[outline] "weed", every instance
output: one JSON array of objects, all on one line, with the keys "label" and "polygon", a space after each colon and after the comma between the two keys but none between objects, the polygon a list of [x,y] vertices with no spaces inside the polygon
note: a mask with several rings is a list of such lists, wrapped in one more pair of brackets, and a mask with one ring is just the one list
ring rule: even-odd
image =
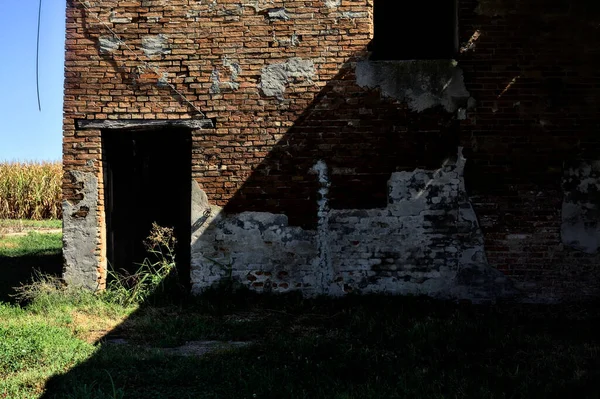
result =
[{"label": "weed", "polygon": [[148,252],[148,256],[133,274],[123,269],[118,272],[113,270],[109,272],[109,279],[104,296],[109,301],[124,306],[143,303],[151,297],[164,297],[168,289],[175,287],[180,288],[176,267],[174,250],[176,242],[174,235],[173,228],[163,227],[153,223],[150,235],[144,243]]}]

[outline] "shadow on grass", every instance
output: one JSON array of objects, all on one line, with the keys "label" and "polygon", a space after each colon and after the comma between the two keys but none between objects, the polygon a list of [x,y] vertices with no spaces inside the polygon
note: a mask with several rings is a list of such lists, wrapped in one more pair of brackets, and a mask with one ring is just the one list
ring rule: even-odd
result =
[{"label": "shadow on grass", "polygon": [[[0,251],[0,302],[4,302],[15,303],[14,293],[16,293],[15,288],[30,282],[32,277],[36,271],[46,275],[56,276],[60,276],[62,272],[63,264],[61,245],[61,240],[59,235],[52,235],[51,239],[59,244],[51,242],[49,245],[35,246],[28,248],[17,248],[13,250],[6,250]],[[17,243],[15,246],[22,245]]]},{"label": "shadow on grass", "polygon": [[[340,299],[322,298],[307,300],[294,295],[261,297],[246,292],[213,294],[168,304],[152,297],[156,305],[144,305],[125,322],[97,343],[98,350],[90,359],[48,382],[44,398],[392,398],[536,398],[562,397],[597,398],[600,394],[597,381],[600,376],[600,336],[593,320],[600,321],[597,311],[581,307],[502,305],[491,307],[460,305],[423,298],[374,296],[351,296]],[[208,354],[171,350],[188,342],[224,341],[247,342],[243,347],[224,346]]]}]

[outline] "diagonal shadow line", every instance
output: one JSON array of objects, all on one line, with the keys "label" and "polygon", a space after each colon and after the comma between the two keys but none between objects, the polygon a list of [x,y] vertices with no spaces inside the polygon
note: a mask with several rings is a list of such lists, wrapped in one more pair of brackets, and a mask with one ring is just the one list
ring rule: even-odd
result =
[{"label": "diagonal shadow line", "polygon": [[[393,172],[418,168],[437,169],[448,156],[455,155],[458,144],[458,122],[453,115],[433,109],[418,114],[408,109],[406,105],[390,98],[382,98],[378,90],[365,89],[357,85],[354,64],[360,57],[354,57],[341,67],[339,71],[316,96],[279,141],[260,162],[224,206],[225,213],[238,213],[244,211],[256,211],[287,214],[290,224],[310,229],[316,228],[317,200],[319,186],[316,175],[310,171],[317,161],[324,161],[332,172],[329,193],[330,206],[335,209],[363,209],[383,207],[387,204],[387,182]],[[294,98],[294,84],[290,84],[285,97]],[[218,163],[216,156],[208,162]],[[206,189],[210,201],[211,191]]]}]

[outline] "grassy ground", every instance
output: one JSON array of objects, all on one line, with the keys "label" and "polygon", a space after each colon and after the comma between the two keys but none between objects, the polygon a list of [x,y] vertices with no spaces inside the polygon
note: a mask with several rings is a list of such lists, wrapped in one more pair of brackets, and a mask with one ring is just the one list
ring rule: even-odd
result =
[{"label": "grassy ground", "polygon": [[62,221],[54,219],[44,220],[11,219],[0,219],[0,234],[6,234],[14,232],[22,232],[30,230],[41,230],[60,229],[62,226]]},{"label": "grassy ground", "polygon": [[[14,288],[29,281],[35,270],[46,274],[57,275],[62,271],[62,256],[61,252],[62,242],[62,235],[58,233],[40,233],[31,231],[24,235],[0,235],[0,301],[12,301],[11,295],[15,293]],[[55,225],[48,223],[47,225]]]},{"label": "grassy ground", "polygon": [[[302,300],[298,298],[257,299],[249,296],[197,300],[184,306],[115,308],[95,299],[80,300],[78,305],[64,304],[56,311],[55,299],[40,306],[36,301],[26,309],[4,307],[0,323],[0,339],[8,350],[8,360],[0,359],[0,398],[4,389],[10,398],[30,398],[41,396],[43,383],[51,373],[58,373],[46,384],[44,398],[450,398],[598,398],[600,371],[598,332],[590,315],[582,319],[556,315],[560,308],[499,307],[494,308],[462,307],[420,298],[355,297],[338,300]],[[248,347],[221,351],[204,356],[175,357],[162,349],[196,340],[229,340],[251,342]],[[95,345],[91,344],[98,331],[129,341],[128,345],[117,345],[101,340]]]},{"label": "grassy ground", "polygon": [[[342,299],[303,300],[297,296],[259,297],[250,294],[208,295],[202,298],[181,298],[175,303],[121,307],[102,296],[57,288],[51,280],[39,285],[27,306],[0,305],[0,398],[307,398],[600,398],[600,357],[599,312],[597,307],[503,305],[480,307],[439,302],[422,298],[364,297],[353,296]],[[226,349],[204,356],[175,356],[163,349],[198,340],[246,341],[250,345],[236,349]],[[128,344],[116,345],[103,337],[124,339]]]}]

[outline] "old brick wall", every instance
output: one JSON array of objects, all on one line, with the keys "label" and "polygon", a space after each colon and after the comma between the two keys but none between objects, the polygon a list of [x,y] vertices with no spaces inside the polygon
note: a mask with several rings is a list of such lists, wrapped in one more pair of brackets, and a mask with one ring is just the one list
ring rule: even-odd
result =
[{"label": "old brick wall", "polygon": [[600,152],[598,134],[599,89],[597,68],[600,58],[598,22],[600,18],[598,4],[590,1],[555,1],[495,1],[461,2],[461,43],[473,32],[479,30],[481,34],[473,50],[464,52],[460,57],[469,91],[478,103],[475,115],[461,127],[461,141],[469,149],[464,152],[469,160],[466,173],[467,189],[475,206],[486,240],[486,251],[491,264],[510,276],[534,298],[553,299],[598,295],[598,254],[586,254],[562,244],[560,232],[564,173],[570,164],[598,159]]},{"label": "old brick wall", "polygon": [[[132,119],[159,120],[200,118],[199,110],[216,121],[215,128],[193,131],[193,176],[211,206],[233,215],[246,211],[286,215],[290,226],[317,233],[322,228],[319,207],[321,184],[313,169],[320,160],[328,169],[327,205],[332,211],[384,209],[389,205],[388,182],[394,172],[436,171],[462,147],[467,160],[464,185],[480,221],[488,264],[510,276],[529,300],[555,300],[598,293],[598,254],[586,254],[560,243],[563,164],[598,158],[597,118],[598,12],[584,0],[547,2],[507,0],[459,0],[459,39],[462,49],[455,65],[449,61],[369,63],[367,47],[372,38],[373,0],[256,1],[250,2],[215,0],[207,3],[193,0],[88,1],[84,4],[70,0],[67,9],[64,158],[65,168],[65,198],[70,208],[82,200],[81,185],[96,177],[99,202],[90,210],[96,213],[64,223],[78,234],[66,235],[66,246],[78,247],[81,234],[93,239],[87,268],[100,267],[98,278],[102,279],[102,161],[100,131],[75,129],[77,119]],[[455,216],[443,239],[448,242],[461,238]],[[276,273],[265,263],[247,273]],[[74,256],[67,260],[67,270],[78,270]],[[457,260],[451,256],[447,264],[456,276]],[[127,44],[118,43],[102,20]],[[458,212],[460,202],[455,199],[448,212]],[[169,81],[193,106],[164,83]],[[369,248],[364,253],[375,258],[377,249]],[[398,254],[408,250],[399,242]],[[145,62],[160,70],[157,76]]]}]

